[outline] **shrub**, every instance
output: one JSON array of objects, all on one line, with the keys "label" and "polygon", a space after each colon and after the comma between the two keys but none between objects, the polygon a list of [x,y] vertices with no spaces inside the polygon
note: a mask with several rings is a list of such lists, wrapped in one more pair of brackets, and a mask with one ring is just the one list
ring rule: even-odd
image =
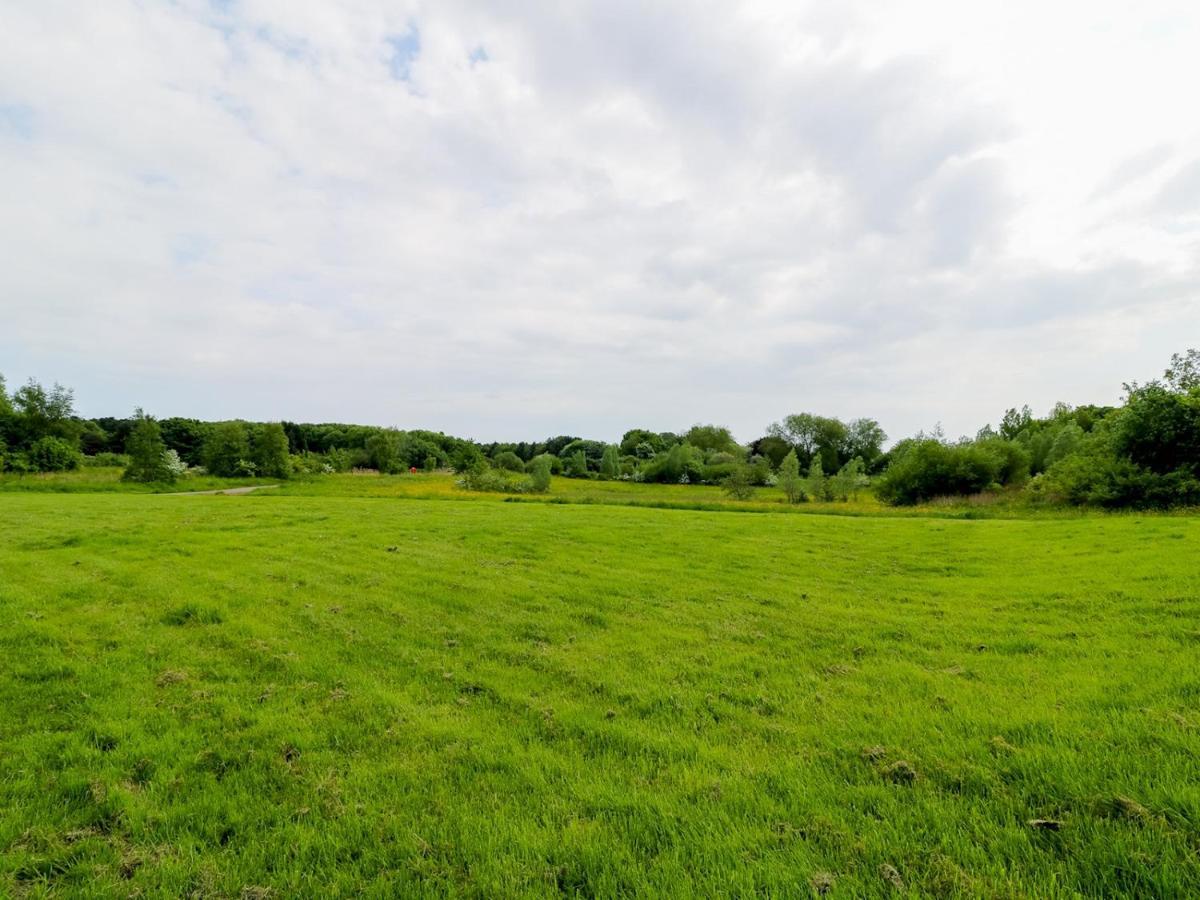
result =
[{"label": "shrub", "polygon": [[531,493],[542,493],[549,489],[550,477],[548,464],[544,460],[535,463],[529,476],[519,478],[507,470],[494,469],[484,464],[479,464],[461,475],[457,483],[462,488],[473,491],[516,494]]},{"label": "shrub", "polygon": [[697,483],[703,480],[703,460],[701,451],[687,443],[675,444],[667,450],[659,454],[645,465],[642,471],[643,480],[662,483]]},{"label": "shrub", "polygon": [[470,472],[474,468],[484,462],[483,452],[473,443],[464,442],[451,454],[451,466],[455,472],[461,474]]},{"label": "shrub", "polygon": [[164,454],[164,461],[163,463],[165,470],[169,475],[172,483],[177,480],[185,474],[188,468],[187,462],[183,461],[176,450],[172,449],[167,449]]},{"label": "shrub", "polygon": [[1130,391],[1126,406],[1119,418],[1114,436],[1114,449],[1118,456],[1126,456],[1134,463],[1158,474],[1166,474],[1183,468],[1193,473],[1200,467],[1200,388],[1183,393],[1174,392],[1159,384],[1153,383]]},{"label": "shrub", "polygon": [[529,491],[536,493],[543,493],[549,490],[551,482],[551,465],[547,456],[543,455],[531,460],[528,468],[529,474]]},{"label": "shrub", "polygon": [[566,477],[579,478],[586,478],[588,474],[586,455],[581,448],[567,456],[563,464],[563,473]]},{"label": "shrub", "polygon": [[44,436],[33,442],[27,453],[28,462],[35,471],[44,472],[66,471],[77,469],[81,464],[81,455],[74,445],[63,438]]},{"label": "shrub", "polygon": [[981,443],[947,444],[935,438],[918,438],[902,442],[894,449],[891,462],[876,484],[876,495],[885,502],[898,505],[910,505],[940,496],[974,494],[990,489],[997,484],[1006,461]]},{"label": "shrub", "polygon": [[1200,482],[1196,472],[1185,466],[1165,472],[1156,472],[1119,453],[1128,434],[1123,411],[1102,421],[1082,441],[1077,452],[1058,461],[1028,486],[1031,497],[1048,501],[1113,508],[1165,508],[1178,505],[1200,505]]},{"label": "shrub", "polygon": [[741,471],[744,467],[739,463],[726,462],[714,464],[709,464],[702,467],[700,479],[704,484],[724,485],[728,479],[736,473],[741,477],[749,480],[749,474]]},{"label": "shrub", "polygon": [[544,453],[532,458],[526,466],[527,471],[540,460],[545,460],[549,467],[552,475],[560,475],[563,471],[563,464],[560,458],[550,453]]},{"label": "shrub", "polygon": [[506,450],[496,455],[493,460],[493,465],[498,468],[512,472],[523,472],[525,468],[524,463],[516,453],[512,451]]},{"label": "shrub", "polygon": [[755,488],[749,466],[737,465],[731,473],[727,475],[722,484],[723,491],[730,497],[737,500],[749,500],[755,495]]}]

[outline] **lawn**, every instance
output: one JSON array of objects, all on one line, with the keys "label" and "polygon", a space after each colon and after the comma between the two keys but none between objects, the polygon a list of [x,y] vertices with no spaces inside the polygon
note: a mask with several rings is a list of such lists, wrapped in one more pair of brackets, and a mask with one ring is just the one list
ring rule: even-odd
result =
[{"label": "lawn", "polygon": [[344,477],[236,497],[14,492],[0,497],[0,896],[807,896],[1194,896],[1200,893],[1200,519],[1182,516],[1083,516],[1031,520],[777,514],[622,506],[634,497],[565,497],[582,503],[463,501],[448,480]]}]

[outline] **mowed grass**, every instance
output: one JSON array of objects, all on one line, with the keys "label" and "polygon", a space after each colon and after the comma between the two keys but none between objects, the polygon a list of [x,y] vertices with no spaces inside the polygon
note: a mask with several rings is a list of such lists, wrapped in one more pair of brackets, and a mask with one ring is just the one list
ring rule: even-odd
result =
[{"label": "mowed grass", "polygon": [[291,487],[243,497],[9,494],[0,503],[0,895],[63,896],[890,896],[1194,896],[1200,893],[1200,520],[1183,517],[1095,517],[1036,521],[774,515],[608,506],[311,496]]}]

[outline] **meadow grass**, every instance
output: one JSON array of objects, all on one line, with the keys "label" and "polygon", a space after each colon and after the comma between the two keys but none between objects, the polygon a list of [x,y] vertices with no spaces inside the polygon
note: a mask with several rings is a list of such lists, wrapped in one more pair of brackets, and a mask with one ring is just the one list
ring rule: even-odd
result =
[{"label": "meadow grass", "polygon": [[174,484],[146,484],[122,481],[123,469],[118,467],[89,467],[72,471],[24,474],[0,473],[0,494],[9,492],[24,493],[162,493],[217,490],[274,483],[272,479],[252,478],[221,478],[205,475],[189,474]]},{"label": "meadow grass", "polygon": [[807,896],[1197,896],[1200,880],[1200,519],[1159,516],[963,521],[927,517],[817,516],[638,508],[617,502],[444,502],[403,491],[462,497],[446,479],[343,477],[238,497],[6,493],[0,504],[0,896]]}]

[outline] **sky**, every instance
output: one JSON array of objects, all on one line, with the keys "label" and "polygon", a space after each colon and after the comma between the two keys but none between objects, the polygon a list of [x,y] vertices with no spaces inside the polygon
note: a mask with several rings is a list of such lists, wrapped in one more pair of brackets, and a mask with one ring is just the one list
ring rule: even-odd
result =
[{"label": "sky", "polygon": [[439,430],[483,440],[534,440],[562,432],[611,441],[632,426],[677,431],[699,422],[725,424],[744,442],[793,411],[877,419],[894,440],[940,424],[948,435],[971,434],[1012,406],[1118,402],[1123,382],[1159,376],[1173,352],[1200,345],[1200,7],[1192,0],[978,0],[521,2],[306,0],[17,0],[0,8],[0,369],[12,387],[30,377],[73,386],[81,415],[127,415],[138,405],[155,415],[355,422]]}]

